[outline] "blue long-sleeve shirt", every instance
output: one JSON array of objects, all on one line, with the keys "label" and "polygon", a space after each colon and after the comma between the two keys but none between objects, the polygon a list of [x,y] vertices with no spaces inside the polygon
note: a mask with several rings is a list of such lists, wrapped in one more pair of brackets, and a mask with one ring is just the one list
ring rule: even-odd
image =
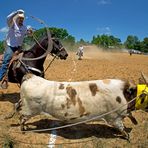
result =
[{"label": "blue long-sleeve shirt", "polygon": [[13,12],[7,16],[7,23],[9,28],[6,40],[7,45],[13,47],[17,47],[22,45],[23,41],[24,38],[27,33],[27,27],[25,25],[19,26],[16,21],[18,12],[16,11]]}]

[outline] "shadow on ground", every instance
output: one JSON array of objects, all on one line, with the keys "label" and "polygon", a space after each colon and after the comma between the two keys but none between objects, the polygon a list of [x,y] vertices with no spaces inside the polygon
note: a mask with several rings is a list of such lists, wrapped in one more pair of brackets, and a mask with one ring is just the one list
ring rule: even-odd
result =
[{"label": "shadow on ground", "polygon": [[20,98],[20,94],[18,93],[9,93],[7,94],[0,94],[0,101],[7,101],[13,103],[13,104],[18,102],[19,98]]},{"label": "shadow on ground", "polygon": [[[88,138],[93,136],[99,138],[114,138],[121,137],[122,139],[121,133],[116,129],[112,127],[102,124],[96,124],[90,123],[92,124],[82,124],[70,127],[67,127],[62,129],[58,129],[57,131],[57,135],[67,139],[79,139]],[[66,124],[62,124],[60,121],[47,119],[41,119],[41,120],[33,122],[30,122],[26,123],[27,131],[26,129],[26,133],[28,131],[35,130],[48,129],[65,125]],[[43,133],[50,134],[51,132],[51,130],[47,131],[43,131],[37,132],[43,134]],[[128,133],[131,132],[132,129],[130,128],[126,128],[126,130]],[[11,124],[12,127],[16,127],[20,125],[18,124]]]}]

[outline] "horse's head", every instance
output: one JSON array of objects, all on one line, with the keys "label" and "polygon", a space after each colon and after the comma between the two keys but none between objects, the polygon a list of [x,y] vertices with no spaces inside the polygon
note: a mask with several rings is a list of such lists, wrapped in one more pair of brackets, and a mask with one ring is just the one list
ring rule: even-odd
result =
[{"label": "horse's head", "polygon": [[[54,55],[60,58],[60,59],[64,59],[65,60],[67,58],[68,54],[64,47],[63,46],[59,39],[52,36],[52,38],[51,38],[53,45],[52,43],[52,48],[50,52],[52,56],[53,55]],[[45,49],[49,48],[48,47],[49,41],[47,36],[41,40],[40,45]]]},{"label": "horse's head", "polygon": [[52,38],[53,43],[53,47],[51,51],[51,54],[58,56],[60,59],[64,59],[65,60],[67,58],[68,54],[67,52],[60,41],[58,41],[60,40],[56,38]]}]

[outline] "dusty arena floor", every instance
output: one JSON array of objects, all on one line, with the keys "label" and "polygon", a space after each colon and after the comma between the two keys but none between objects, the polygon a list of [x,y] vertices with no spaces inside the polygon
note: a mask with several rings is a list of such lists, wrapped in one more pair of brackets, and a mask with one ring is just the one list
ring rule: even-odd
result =
[{"label": "dusty arena floor", "polygon": [[[95,122],[91,122],[67,128],[54,131],[28,132],[24,133],[20,133],[19,120],[17,115],[10,119],[6,120],[0,120],[0,148],[4,145],[12,145],[16,148],[42,148],[46,147],[67,148],[129,148],[146,148],[148,145],[148,114],[142,111],[136,111],[132,113],[136,118],[139,124],[134,126],[128,118],[124,118],[124,123],[130,135],[130,142],[125,140],[120,137],[120,133],[108,126],[104,124],[104,122],[97,123]],[[112,78],[128,80],[135,84],[137,84],[142,72],[148,75],[148,56],[142,55],[134,55],[130,56],[128,53],[108,52],[104,52],[100,49],[91,46],[85,48],[83,60],[77,60],[75,53],[70,52],[67,60],[63,61],[56,59],[46,72],[45,74],[45,78],[50,80],[63,81],[78,81],[91,80]],[[0,90],[0,116],[2,116],[11,112],[12,112],[14,103],[18,102],[19,94],[19,87],[15,84],[9,83],[9,86],[7,90]],[[41,115],[33,118],[27,122],[29,130],[36,129],[45,129],[53,127],[63,125],[55,119],[51,120],[51,119]],[[51,57],[47,57],[45,67],[46,68],[51,60]],[[55,145],[48,145],[53,144]]]}]

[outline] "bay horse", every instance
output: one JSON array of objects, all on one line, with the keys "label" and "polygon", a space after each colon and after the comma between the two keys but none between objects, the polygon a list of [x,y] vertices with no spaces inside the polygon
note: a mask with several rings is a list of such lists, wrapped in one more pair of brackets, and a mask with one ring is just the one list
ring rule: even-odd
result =
[{"label": "bay horse", "polygon": [[[22,84],[21,83],[22,79],[25,74],[29,72],[30,74],[30,72],[38,76],[44,77],[44,69],[43,65],[48,54],[47,52],[48,48],[48,38],[47,36],[45,37],[32,46],[32,48],[26,51],[24,51],[22,57],[17,60],[13,61],[9,68],[7,75],[7,82],[16,83]],[[56,38],[51,38],[52,44],[52,46],[49,52],[53,56],[60,57],[58,58],[63,59],[65,60],[67,58],[68,54],[67,52],[60,41]],[[6,84],[4,83],[2,83],[2,88],[7,88]]]}]

